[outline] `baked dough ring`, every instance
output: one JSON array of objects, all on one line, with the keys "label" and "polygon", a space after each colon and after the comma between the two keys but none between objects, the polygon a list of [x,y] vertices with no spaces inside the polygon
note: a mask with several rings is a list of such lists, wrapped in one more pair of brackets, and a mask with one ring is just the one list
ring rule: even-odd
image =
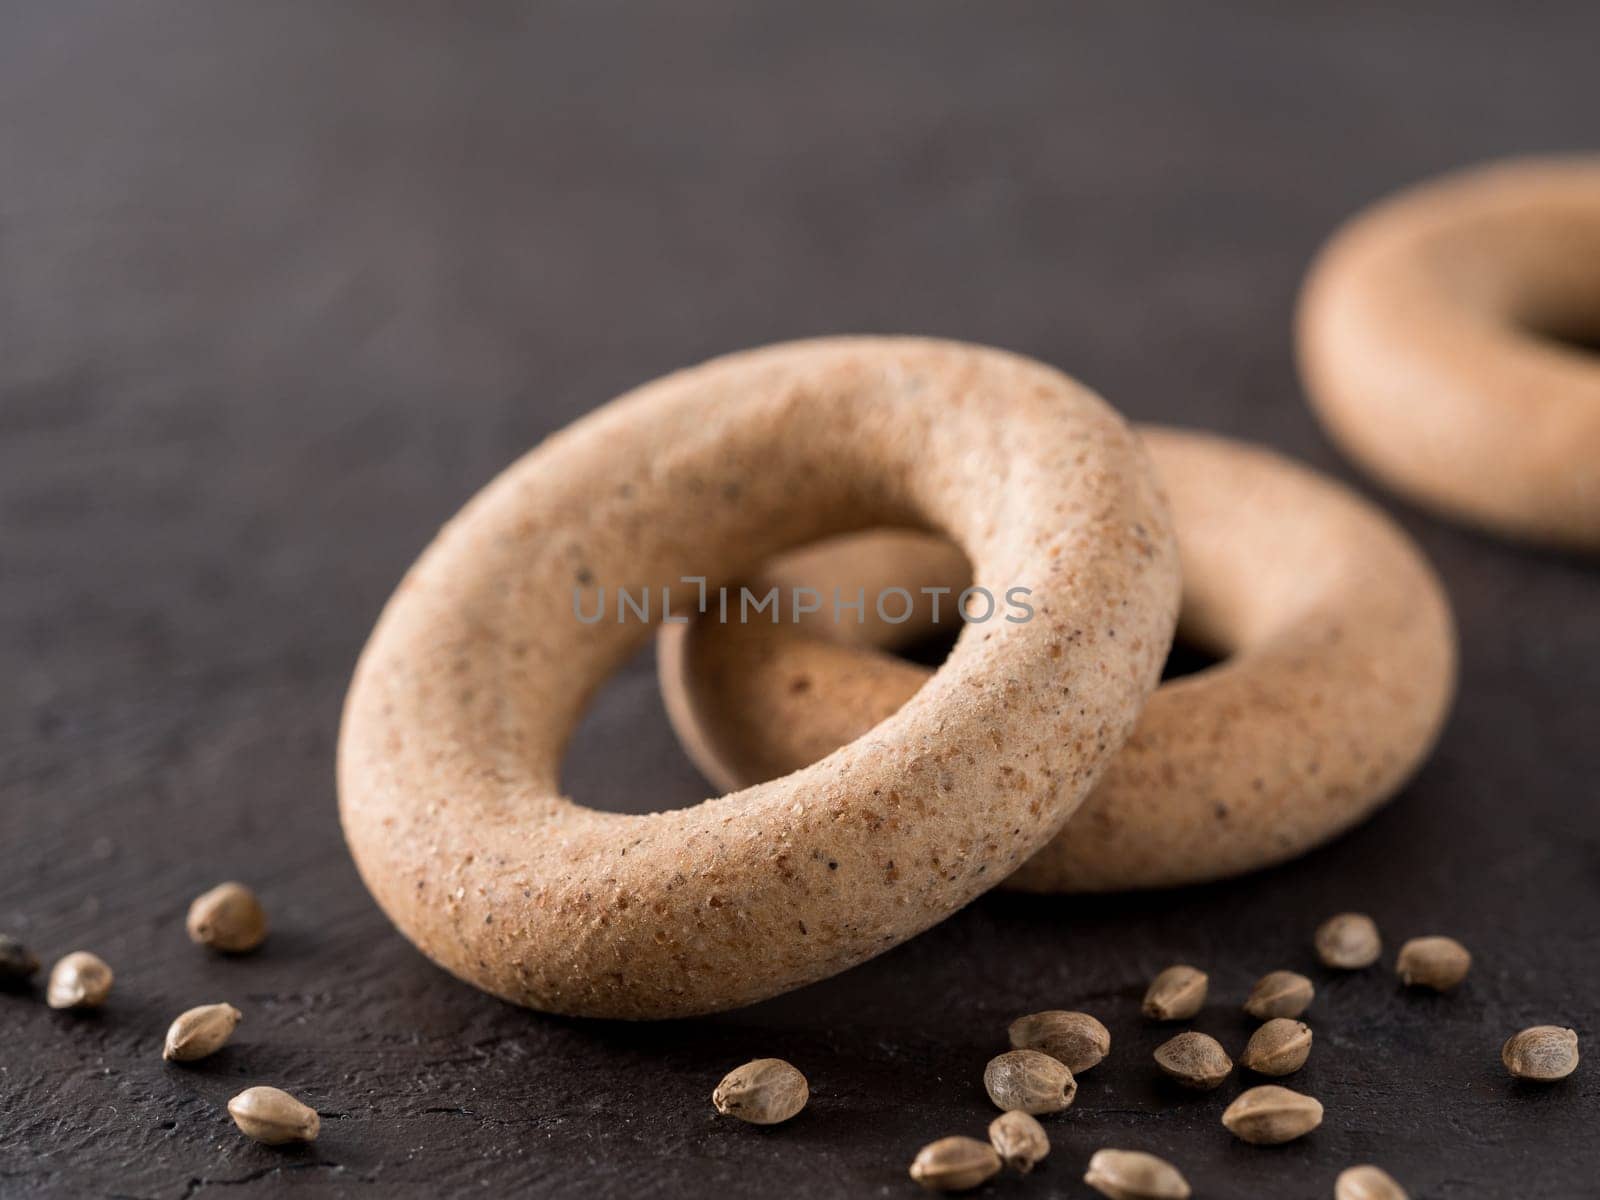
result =
[{"label": "baked dough ring", "polygon": [[1600,157],[1516,161],[1463,172],[1405,191],[1359,215],[1330,240],[1308,275],[1298,310],[1298,353],[1305,386],[1322,423],[1347,452],[1396,490],[1453,516],[1520,538],[1590,550],[1600,549],[1600,357],[1559,339],[1600,340]]},{"label": "baked dough ring", "polygon": [[[1178,610],[1177,560],[1163,501],[1139,442],[1102,400],[1052,369],[993,349],[914,339],[838,339],[778,346],[724,358],[653,382],[587,416],[513,465],[448,524],[399,585],[362,655],[346,702],[338,762],[342,824],[363,879],[389,917],[427,956],[465,980],[513,1002],[566,1014],[626,1018],[676,1017],[743,1005],[831,975],[913,936],[992,886],[1052,836],[1090,788],[1156,685]],[[1033,587],[1037,617],[973,628],[929,686],[868,737],[787,778],[682,810],[627,816],[582,808],[561,794],[557,774],[565,743],[592,691],[653,633],[643,620],[576,620],[598,588],[669,589],[675,613],[692,611],[703,575],[712,588],[786,548],[839,531],[884,524],[923,524],[946,532],[996,585]]]},{"label": "baked dough ring", "polygon": [[[1384,515],[1340,485],[1263,448],[1198,433],[1147,427],[1140,430],[1170,498],[1183,569],[1182,636],[1227,658],[1202,672],[1169,680],[1153,696],[1132,735],[1081,810],[1055,839],[1007,881],[1010,887],[1036,892],[1095,891],[1185,884],[1224,877],[1289,859],[1347,829],[1396,791],[1420,764],[1436,738],[1454,690],[1455,652],[1450,607],[1434,574],[1414,546]],[[928,628],[926,608],[915,623],[869,628],[821,622],[813,626],[718,623],[708,618],[662,631],[658,658],[665,703],[680,739],[703,773],[721,786],[740,786],[802,766],[888,717],[930,678],[926,669],[859,645],[840,644],[841,635],[886,644]],[[923,534],[875,533],[823,544],[775,561],[757,586],[811,584],[856,588],[964,586],[965,561]]]}]

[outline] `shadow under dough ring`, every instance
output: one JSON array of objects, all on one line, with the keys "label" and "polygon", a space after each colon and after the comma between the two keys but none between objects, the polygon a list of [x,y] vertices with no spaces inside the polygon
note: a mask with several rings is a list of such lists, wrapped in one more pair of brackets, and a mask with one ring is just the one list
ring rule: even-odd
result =
[{"label": "shadow under dough ring", "polygon": [[1515,537],[1579,549],[1600,549],[1600,307],[1600,157],[1515,161],[1464,171],[1405,191],[1354,217],[1322,250],[1307,277],[1298,312],[1298,357],[1307,392],[1323,424],[1346,451],[1393,488],[1440,511]]},{"label": "shadow under dough ring", "polygon": [[[1155,687],[1177,615],[1178,567],[1165,505],[1139,440],[1099,398],[1053,369],[1000,351],[942,341],[864,338],[795,343],[739,354],[659,379],[591,413],[514,464],[449,522],[398,586],[361,656],[346,702],[339,751],[341,822],[363,880],[391,919],[425,954],[464,980],[515,1003],[573,1015],[647,1019],[703,1013],[756,1001],[844,970],[936,923],[1003,878],[1054,834],[1093,784]],[[682,615],[696,605],[702,575],[713,588],[788,548],[838,532],[885,524],[936,527],[962,547],[986,580],[1032,588],[1037,616],[968,640],[916,698],[863,739],[783,779],[684,809],[630,816],[587,809],[562,795],[558,771],[566,742],[592,692],[653,635],[653,626],[616,604],[619,586]]]},{"label": "shadow under dough ring", "polygon": [[[1170,499],[1183,573],[1180,637],[1225,657],[1216,666],[1164,682],[1093,793],[1059,835],[1009,878],[1006,886],[1037,892],[1112,890],[1185,884],[1224,877],[1290,859],[1353,825],[1399,788],[1431,749],[1454,692],[1455,644],[1449,604],[1434,574],[1410,541],[1383,514],[1339,484],[1265,449],[1200,433],[1147,427],[1140,430]],[[909,621],[894,626],[876,618],[869,598],[865,623],[813,619],[812,624],[720,623],[708,618],[663,630],[657,653],[665,702],[680,740],[703,772],[721,787],[741,786],[796,769],[865,732],[920,694],[929,672],[882,649],[932,630],[931,596]],[[773,561],[753,588],[805,586],[853,599],[858,586],[870,597],[887,588],[965,587],[966,563],[951,547],[924,534],[877,532],[821,543]],[[963,628],[956,649],[982,637],[983,625]]]}]

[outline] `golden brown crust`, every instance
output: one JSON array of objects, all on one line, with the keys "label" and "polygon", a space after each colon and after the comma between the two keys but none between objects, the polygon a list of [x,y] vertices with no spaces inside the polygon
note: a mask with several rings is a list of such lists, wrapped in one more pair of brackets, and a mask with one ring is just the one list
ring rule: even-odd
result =
[{"label": "golden brown crust", "polygon": [[[1153,696],[1131,738],[1063,832],[1012,876],[1007,886],[1032,891],[1097,891],[1173,885],[1220,878],[1288,859],[1340,833],[1392,795],[1418,766],[1436,739],[1455,687],[1455,647],[1449,604],[1431,569],[1405,536],[1381,513],[1342,486],[1268,450],[1195,432],[1145,427],[1140,431],[1171,500],[1185,580],[1181,625],[1188,639],[1229,657],[1209,670],[1169,681]],[[665,702],[680,739],[703,771],[721,786],[737,786],[792,771],[891,716],[929,677],[925,669],[873,649],[841,644],[827,626],[720,625],[709,620],[663,631],[658,658]],[[827,554],[831,576],[852,578],[871,592],[884,586],[964,586],[964,564],[924,535],[874,533],[778,559],[760,576],[790,585],[806,581]],[[983,636],[976,625],[961,640]]]},{"label": "golden brown crust", "polygon": [[[452,520],[402,581],[361,656],[346,704],[338,759],[342,824],[363,879],[390,917],[422,951],[465,980],[517,1003],[570,1014],[633,1018],[687,1015],[746,1004],[846,969],[935,923],[1005,876],[1053,835],[1092,785],[1156,685],[1177,609],[1177,562],[1163,503],[1138,441],[1100,399],[1048,367],[998,351],[940,341],[862,338],[781,345],[725,358],[655,381],[588,416],[513,465]],[[676,612],[690,608],[698,589],[680,578],[734,579],[780,551],[844,529],[914,523],[944,530],[991,579],[1024,582],[1040,601],[1036,620],[995,626],[959,649],[926,688],[869,736],[786,778],[686,809],[630,817],[586,809],[563,796],[557,783],[561,751],[591,691],[652,634],[643,622],[581,624],[571,613],[575,585],[670,587]]]},{"label": "golden brown crust", "polygon": [[1384,482],[1424,504],[1514,537],[1590,550],[1600,549],[1600,357],[1568,341],[1600,341],[1600,156],[1510,161],[1462,172],[1401,192],[1353,218],[1321,251],[1304,284],[1297,317],[1299,366],[1314,408],[1332,437]]}]

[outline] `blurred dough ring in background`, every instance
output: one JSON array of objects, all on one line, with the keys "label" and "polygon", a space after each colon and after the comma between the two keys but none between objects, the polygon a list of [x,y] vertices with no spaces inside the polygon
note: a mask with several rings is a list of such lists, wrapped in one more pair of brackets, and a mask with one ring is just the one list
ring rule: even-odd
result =
[{"label": "blurred dough ring in background", "polygon": [[[510,467],[445,527],[396,590],[363,652],[346,703],[338,758],[342,824],[363,879],[389,917],[426,955],[463,979],[512,1002],[573,1015],[648,1019],[701,1013],[753,1002],[842,971],[936,923],[1006,876],[1060,829],[1125,738],[1158,681],[1179,605],[1178,562],[1161,493],[1139,440],[1099,398],[1053,369],[1001,351],[946,342],[866,338],[793,343],[731,356],[657,380],[587,416]],[[917,697],[866,738],[785,779],[687,809],[629,816],[583,808],[560,794],[562,750],[589,696],[654,630],[610,608],[614,588],[669,590],[675,613],[691,611],[702,574],[713,588],[787,548],[842,531],[883,524],[938,527],[963,546],[985,580],[1032,587],[1039,615],[968,640]],[[580,611],[605,587],[606,618],[584,624]]]},{"label": "blurred dough ring in background", "polygon": [[1298,353],[1305,386],[1322,423],[1347,452],[1395,489],[1439,510],[1512,536],[1586,550],[1600,549],[1600,357],[1570,341],[1600,343],[1600,158],[1595,157],[1517,161],[1465,171],[1403,192],[1355,217],[1323,248],[1304,285],[1298,316]]},{"label": "blurred dough ring in background", "polygon": [[[1339,484],[1263,448],[1193,432],[1145,427],[1140,430],[1170,499],[1184,573],[1179,635],[1226,658],[1214,667],[1163,683],[1092,795],[1056,838],[1008,879],[1008,887],[1037,892],[1094,891],[1187,884],[1233,875],[1292,858],[1352,826],[1394,793],[1417,768],[1436,739],[1454,691],[1455,649],[1451,612],[1442,587],[1417,549],[1383,514]],[[700,769],[721,787],[743,786],[797,769],[869,729],[919,694],[929,672],[878,649],[930,632],[927,606],[905,625],[832,623],[832,608],[813,626],[718,623],[709,619],[664,629],[657,648],[664,699],[678,736]],[[753,587],[806,585],[854,599],[855,589],[965,587],[966,563],[952,547],[923,534],[878,532],[820,544],[775,561]],[[984,626],[968,626],[956,646],[982,639]]]}]

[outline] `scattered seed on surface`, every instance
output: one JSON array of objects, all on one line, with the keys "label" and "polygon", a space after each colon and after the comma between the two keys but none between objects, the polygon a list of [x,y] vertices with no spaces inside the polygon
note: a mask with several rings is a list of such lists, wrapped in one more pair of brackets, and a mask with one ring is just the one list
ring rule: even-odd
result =
[{"label": "scattered seed on surface", "polygon": [[238,1128],[250,1138],[268,1145],[279,1145],[294,1142],[310,1142],[316,1139],[320,1130],[320,1118],[318,1113],[281,1089],[268,1086],[256,1086],[239,1093],[228,1102],[228,1110]]},{"label": "scattered seed on surface", "polygon": [[255,894],[243,884],[229,881],[221,884],[202,894],[191,903],[186,920],[189,937],[197,943],[228,953],[243,953],[257,948],[267,935],[266,915]]},{"label": "scattered seed on surface", "polygon": [[1316,931],[1314,943],[1319,961],[1332,969],[1357,970],[1371,966],[1381,956],[1382,948],[1381,938],[1376,925],[1370,917],[1359,913],[1340,913],[1324,922]]},{"label": "scattered seed on surface", "polygon": [[977,1187],[998,1173],[1001,1167],[1001,1157],[991,1145],[966,1136],[950,1136],[926,1145],[917,1155],[908,1169],[911,1179],[929,1190],[953,1192]]},{"label": "scattered seed on surface", "polygon": [[1204,1005],[1208,987],[1208,975],[1192,966],[1180,964],[1166,968],[1153,979],[1143,999],[1142,1012],[1146,1017],[1161,1021],[1189,1019],[1198,1013]]},{"label": "scattered seed on surface", "polygon": [[241,1012],[226,1002],[193,1007],[179,1015],[168,1028],[163,1051],[163,1058],[168,1061],[185,1062],[194,1061],[211,1055],[227,1043],[241,1018]]},{"label": "scattered seed on surface", "polygon": [[1314,986],[1309,978],[1296,972],[1285,970],[1278,970],[1269,973],[1256,982],[1243,1007],[1247,1014],[1264,1021],[1279,1017],[1296,1018],[1303,1014],[1314,998]]},{"label": "scattered seed on surface", "polygon": [[1240,1061],[1248,1069],[1257,1073],[1272,1076],[1284,1076],[1299,1070],[1306,1061],[1312,1045],[1313,1035],[1309,1025],[1287,1018],[1274,1018],[1261,1026],[1250,1038]]},{"label": "scattered seed on surface", "polygon": [[1249,1089],[1236,1098],[1223,1113],[1222,1122],[1235,1136],[1248,1143],[1266,1145],[1288,1142],[1304,1135],[1317,1127],[1322,1122],[1323,1106],[1316,1099],[1276,1085],[1263,1085]]},{"label": "scattered seed on surface", "polygon": [[0,986],[17,985],[27,982],[39,969],[40,963],[37,957],[19,940],[9,935],[0,934]]},{"label": "scattered seed on surface", "polygon": [[1198,1090],[1211,1090],[1219,1086],[1233,1070],[1233,1063],[1219,1042],[1211,1036],[1193,1031],[1186,1031],[1165,1042],[1154,1051],[1154,1059],[1161,1070],[1184,1086]]},{"label": "scattered seed on surface", "polygon": [[1165,1160],[1144,1152],[1102,1148],[1092,1156],[1083,1181],[1110,1200],[1186,1200],[1191,1194],[1191,1189],[1179,1171]]},{"label": "scattered seed on surface", "polygon": [[1338,1177],[1335,1188],[1335,1200],[1409,1200],[1408,1193],[1387,1173],[1374,1165],[1361,1165],[1346,1169]]},{"label": "scattered seed on surface", "polygon": [[771,1125],[783,1122],[795,1116],[805,1107],[809,1097],[808,1083],[802,1073],[788,1062],[775,1058],[761,1058],[745,1064],[728,1073],[713,1090],[712,1102],[718,1112],[752,1124]]},{"label": "scattered seed on surface", "polygon": [[1471,967],[1472,956],[1461,943],[1449,937],[1430,936],[1410,939],[1400,949],[1396,963],[1396,971],[1404,985],[1430,988],[1442,992],[1457,986],[1465,979]]},{"label": "scattered seed on surface", "polygon": [[1076,1076],[1094,1067],[1106,1057],[1110,1048],[1110,1035],[1105,1026],[1093,1016],[1081,1012],[1052,1010],[1021,1017],[1009,1026],[1010,1045],[1015,1049],[1031,1049],[1045,1053],[1063,1063]]},{"label": "scattered seed on surface", "polygon": [[86,1009],[98,1007],[105,1002],[111,990],[114,977],[111,968],[99,957],[87,951],[78,951],[66,955],[54,965],[49,977],[46,996],[48,1006],[55,1009]]},{"label": "scattered seed on surface", "polygon": [[1002,1110],[1018,1110],[1031,1115],[1046,1114],[1063,1110],[1072,1104],[1077,1085],[1069,1069],[1058,1060],[1039,1051],[1024,1049],[1009,1051],[995,1057],[988,1064],[984,1073],[984,1086],[993,1103]]},{"label": "scattered seed on surface", "polygon": [[990,1142],[1006,1166],[1026,1174],[1050,1152],[1049,1138],[1040,1124],[1033,1116],[1021,1111],[1008,1111],[993,1120],[988,1129]]},{"label": "scattered seed on surface", "polygon": [[1519,1078],[1540,1081],[1555,1081],[1571,1075],[1579,1064],[1578,1038],[1575,1030],[1551,1025],[1528,1027],[1505,1041],[1502,1050],[1502,1061],[1511,1074]]}]

